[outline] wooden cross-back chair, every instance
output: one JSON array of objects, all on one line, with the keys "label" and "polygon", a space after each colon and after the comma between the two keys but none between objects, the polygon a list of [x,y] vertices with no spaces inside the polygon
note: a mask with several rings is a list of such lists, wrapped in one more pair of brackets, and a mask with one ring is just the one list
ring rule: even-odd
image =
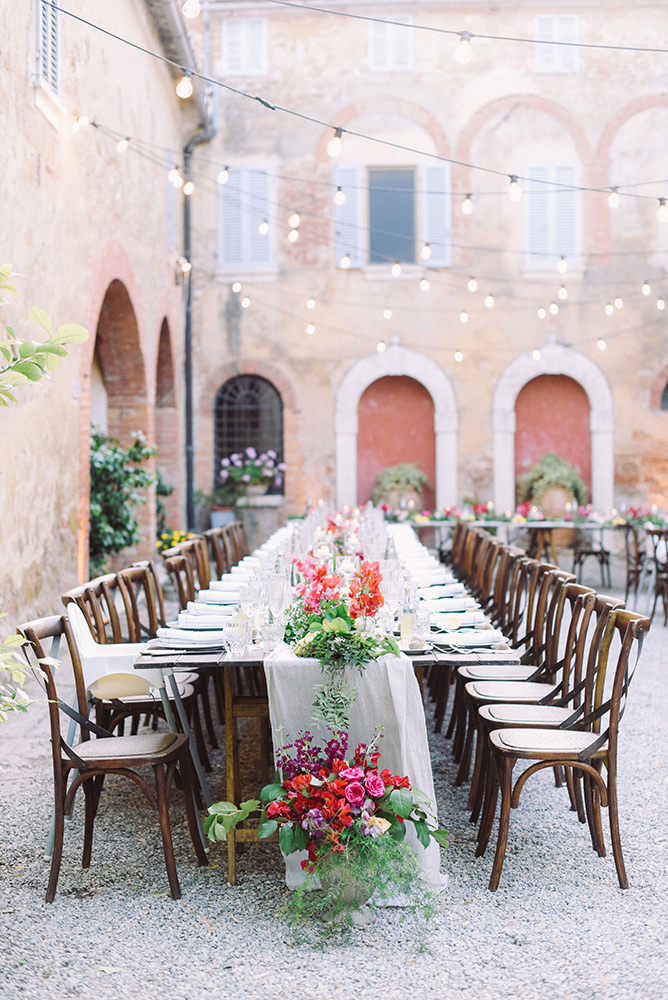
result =
[{"label": "wooden cross-back chair", "polygon": [[224,526],[219,526],[205,531],[204,536],[209,547],[209,554],[210,564],[215,566],[216,572],[219,578],[230,571],[233,564],[231,543],[228,535],[224,530]]},{"label": "wooden cross-back chair", "polygon": [[[169,799],[172,782],[178,767],[191,839],[200,865],[207,865],[207,857],[200,836],[194,802],[188,739],[184,734],[156,733],[117,737],[87,719],[86,689],[78,650],[67,616],[54,616],[25,623],[17,630],[28,642],[23,648],[27,659],[44,682],[49,708],[54,786],[54,841],[46,898],[49,903],[54,899],[62,861],[65,817],[69,812],[78,789],[82,787],[85,794],[85,816],[82,867],[88,869],[91,861],[94,823],[105,777],[110,774],[126,777],[139,787],[158,816],[165,864],[172,898],[179,899],[181,894],[174,856],[169,815]],[[73,670],[76,702],[74,710],[59,700],[51,667],[46,657],[51,647],[44,648],[46,641],[59,640],[65,636]],[[61,711],[76,723],[79,739],[66,738],[61,727]],[[147,767],[153,770],[154,788],[148,783],[141,771]]]},{"label": "wooden cross-back chair", "polygon": [[202,536],[195,536],[180,542],[175,546],[162,552],[164,561],[174,556],[184,556],[191,564],[194,579],[199,588],[206,589],[210,587],[211,575],[207,540]]},{"label": "wooden cross-back chair", "polygon": [[[601,807],[608,808],[611,840],[619,884],[622,889],[628,888],[628,879],[624,862],[619,826],[617,780],[617,753],[620,721],[624,713],[630,685],[642,647],[642,641],[650,626],[650,618],[619,608],[611,613],[597,655],[587,665],[583,703],[575,711],[571,722],[554,729],[538,728],[506,728],[492,731],[489,738],[501,793],[501,807],[495,856],[489,887],[493,891],[497,889],[505,857],[511,808],[517,808],[524,784],[534,773],[556,764],[580,774],[584,781],[586,810],[592,844],[600,857],[606,854],[601,818]],[[606,689],[606,678],[609,671],[613,639],[617,640],[618,650],[610,693]],[[519,760],[529,764],[513,785],[513,770]]]}]

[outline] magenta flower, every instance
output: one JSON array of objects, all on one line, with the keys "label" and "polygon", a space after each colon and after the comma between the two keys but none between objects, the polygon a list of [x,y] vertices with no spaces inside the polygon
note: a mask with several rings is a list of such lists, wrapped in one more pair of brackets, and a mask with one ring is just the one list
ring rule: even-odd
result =
[{"label": "magenta flower", "polygon": [[385,792],[385,785],[381,778],[377,775],[373,774],[369,774],[364,782],[365,788],[369,795],[373,796],[375,798],[381,797]]},{"label": "magenta flower", "polygon": [[364,777],[365,771],[359,767],[350,767],[339,771],[340,777],[347,781],[354,782],[361,781]]},{"label": "magenta flower", "polygon": [[360,806],[364,800],[366,795],[365,790],[361,783],[354,781],[348,785],[345,791],[345,797],[351,806]]}]

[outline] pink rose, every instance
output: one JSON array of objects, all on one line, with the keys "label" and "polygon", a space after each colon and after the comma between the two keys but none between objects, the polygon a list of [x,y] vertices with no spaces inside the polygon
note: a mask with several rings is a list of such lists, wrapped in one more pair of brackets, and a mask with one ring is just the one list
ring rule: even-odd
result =
[{"label": "pink rose", "polygon": [[363,769],[358,767],[349,767],[339,772],[340,777],[347,781],[357,782],[363,779],[365,773]]},{"label": "pink rose", "polygon": [[369,774],[365,781],[365,788],[369,795],[375,798],[381,797],[385,792],[385,785],[381,778],[377,775],[373,774]]},{"label": "pink rose", "polygon": [[363,785],[355,780],[348,785],[345,791],[345,799],[353,806],[359,806],[364,800],[366,794]]}]

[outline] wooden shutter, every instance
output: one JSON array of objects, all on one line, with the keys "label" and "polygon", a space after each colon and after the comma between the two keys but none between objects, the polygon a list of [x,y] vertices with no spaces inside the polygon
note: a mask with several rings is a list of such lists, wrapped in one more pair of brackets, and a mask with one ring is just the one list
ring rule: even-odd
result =
[{"label": "wooden shutter", "polygon": [[552,266],[560,256],[571,257],[579,253],[579,237],[577,207],[577,192],[572,189],[577,180],[574,166],[531,166],[528,170],[529,182],[526,201],[526,232],[525,247],[529,262],[536,265]]},{"label": "wooden shutter", "polygon": [[256,18],[245,20],[245,74],[251,76],[260,76],[267,74],[267,23],[265,19]]},{"label": "wooden shutter", "polygon": [[422,165],[420,172],[420,202],[421,238],[424,243],[430,243],[431,255],[427,263],[427,267],[446,267],[451,265],[452,253],[451,168],[450,164]]},{"label": "wooden shutter", "polygon": [[222,28],[222,35],[223,67],[225,75],[241,75],[243,71],[243,22],[240,18],[223,21]]},{"label": "wooden shutter", "polygon": [[267,74],[267,43],[268,35],[266,18],[232,18],[222,23],[222,43],[224,74],[232,76],[258,76]]},{"label": "wooden shutter", "polygon": [[555,210],[554,228],[555,238],[554,252],[556,257],[576,255],[578,250],[577,192],[572,188],[576,181],[574,166],[560,166],[555,169],[555,178],[558,183],[568,189],[561,190],[557,189],[554,196]]},{"label": "wooden shutter", "polygon": [[[404,27],[402,23],[392,27],[393,51],[392,68],[396,71],[410,71],[413,67],[413,46],[414,32],[412,27]],[[399,15],[396,19],[406,24],[413,24],[413,17],[410,15]]]},{"label": "wooden shutter", "polygon": [[[537,73],[570,73],[580,71],[580,56],[578,47],[555,44],[536,44],[534,54],[534,68]],[[579,39],[579,19],[577,15],[542,15],[535,18],[534,27],[534,38],[549,42],[562,42],[577,43]]]},{"label": "wooden shutter", "polygon": [[[575,15],[563,15],[559,17],[560,35],[560,40],[564,42],[571,42],[575,43],[579,42],[579,18]],[[559,46],[560,60],[560,70],[563,72],[578,72],[580,69],[580,48],[573,46]]]},{"label": "wooden shutter", "polygon": [[414,23],[412,15],[396,15],[390,20],[402,22],[401,24],[388,23],[389,19],[369,22],[368,36],[369,68],[373,71],[406,71],[413,68],[413,29],[402,25]]},{"label": "wooden shutter", "polygon": [[390,42],[389,38],[390,24],[374,21],[370,21],[368,25],[368,46],[369,68],[374,71],[386,71],[389,67],[390,60],[389,51]]},{"label": "wooden shutter", "polygon": [[[271,259],[271,207],[269,203],[269,179],[267,173],[261,170],[246,170],[244,174],[246,205],[242,206],[244,214],[245,255],[247,266],[253,269],[261,269],[269,266]],[[264,220],[268,220],[270,224],[269,233],[263,235],[259,233],[258,228]]]},{"label": "wooden shutter", "polygon": [[334,204],[334,225],[335,263],[338,268],[343,255],[348,254],[351,259],[351,267],[360,268],[366,261],[366,232],[363,220],[365,198],[363,189],[364,183],[364,171],[360,165],[335,165],[334,170],[334,185],[341,187],[346,196],[345,203],[341,206]]},{"label": "wooden shutter", "polygon": [[548,168],[543,166],[533,166],[528,169],[529,180],[526,200],[525,221],[526,230],[525,237],[526,254],[531,263],[539,264],[547,262],[549,251],[549,234],[550,230],[548,185],[544,182],[548,180]]}]

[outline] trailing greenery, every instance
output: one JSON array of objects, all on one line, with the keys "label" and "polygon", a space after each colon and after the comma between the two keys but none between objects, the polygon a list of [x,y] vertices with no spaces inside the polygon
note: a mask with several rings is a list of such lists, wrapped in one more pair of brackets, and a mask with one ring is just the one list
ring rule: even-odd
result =
[{"label": "trailing greenery", "polygon": [[539,506],[549,488],[553,486],[559,486],[567,490],[577,502],[578,506],[585,506],[588,501],[588,495],[587,488],[578,471],[571,463],[552,452],[547,452],[528,471],[518,478],[517,487],[519,502],[529,501]]},{"label": "trailing greenery", "polygon": [[409,489],[415,490],[422,502],[424,486],[432,488],[428,477],[417,463],[401,463],[394,466],[386,468],[377,474],[371,498],[374,504],[381,504],[389,499],[393,493],[397,493],[400,497]]},{"label": "trailing greenery", "polygon": [[[53,334],[51,318],[45,311],[33,307],[29,309],[29,318],[48,334],[47,341],[23,340],[18,337],[13,327],[5,326],[5,337],[0,342],[0,407],[20,402],[13,393],[15,389],[26,384],[33,384],[49,377],[61,358],[67,355],[66,344],[83,342],[88,339],[88,332],[84,327],[74,324],[60,325]],[[9,712],[25,711],[31,701],[19,686],[27,673],[27,663],[17,654],[25,641],[20,635],[6,637],[0,644],[0,720],[5,720]],[[8,306],[9,302],[7,296],[20,294],[14,284],[15,275],[10,264],[2,264],[0,268],[0,307]],[[0,612],[0,618],[7,616]]]},{"label": "trailing greenery", "polygon": [[174,492],[174,487],[165,481],[159,469],[156,469],[156,535],[159,538],[170,530],[166,517],[166,510],[162,498],[170,496]]},{"label": "trailing greenery", "polygon": [[149,447],[142,433],[135,431],[134,442],[127,448],[122,447],[116,439],[108,437],[97,430],[91,434],[90,468],[90,525],[89,550],[91,574],[103,573],[108,556],[139,542],[139,524],[132,510],[138,505],[145,503],[145,499],[139,491],[151,485],[156,478],[141,465],[155,454],[155,449]]}]

